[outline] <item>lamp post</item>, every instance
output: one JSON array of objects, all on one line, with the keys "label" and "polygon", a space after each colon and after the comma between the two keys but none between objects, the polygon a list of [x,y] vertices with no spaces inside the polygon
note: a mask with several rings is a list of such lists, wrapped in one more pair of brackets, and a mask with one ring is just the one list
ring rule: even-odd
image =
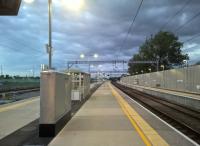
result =
[{"label": "lamp post", "polygon": [[3,76],[3,66],[1,64],[1,76]]},{"label": "lamp post", "polygon": [[187,67],[188,67],[188,60],[183,60],[184,66]]},{"label": "lamp post", "polygon": [[151,74],[151,68],[148,69]]},{"label": "lamp post", "polygon": [[159,66],[161,67],[164,72],[164,67],[165,69],[164,65]]},{"label": "lamp post", "polygon": [[164,65],[159,66],[163,69],[163,76],[162,74],[163,78],[163,87],[165,87],[165,76],[164,69],[165,69]]},{"label": "lamp post", "polygon": [[157,59],[156,62],[156,69],[158,73],[159,70],[159,63],[160,57],[158,56],[155,58]]},{"label": "lamp post", "polygon": [[[48,27],[49,31],[48,29],[49,34],[48,39],[47,52],[49,56],[49,63],[48,68],[51,69],[52,69],[52,0],[48,0]],[[78,10],[83,6],[84,2],[84,0],[79,0],[73,1],[75,0],[69,0],[71,1],[67,1],[67,2],[63,4],[66,4],[68,7],[68,9],[73,10]],[[23,0],[27,3],[32,3],[36,0]]]},{"label": "lamp post", "polygon": [[53,68],[52,67],[52,0],[48,0],[48,10],[49,24],[49,42],[48,46],[49,60],[49,69]]},{"label": "lamp post", "polygon": [[[48,43],[46,47],[47,47],[47,52],[49,56],[49,60],[48,69],[52,69],[52,0],[48,0],[48,36],[49,34],[48,39]],[[33,0],[23,0],[27,3],[32,3],[35,1]]]}]

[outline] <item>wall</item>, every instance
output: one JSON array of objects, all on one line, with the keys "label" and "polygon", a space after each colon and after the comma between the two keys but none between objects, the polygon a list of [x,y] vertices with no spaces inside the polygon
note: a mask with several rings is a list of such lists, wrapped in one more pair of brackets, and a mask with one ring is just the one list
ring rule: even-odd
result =
[{"label": "wall", "polygon": [[177,69],[174,69],[163,71],[151,73],[129,76],[121,78],[121,82],[126,83],[133,85],[138,85],[150,87],[155,87],[173,90],[188,92],[191,92],[200,93],[200,65],[196,65],[198,66],[194,66]]}]

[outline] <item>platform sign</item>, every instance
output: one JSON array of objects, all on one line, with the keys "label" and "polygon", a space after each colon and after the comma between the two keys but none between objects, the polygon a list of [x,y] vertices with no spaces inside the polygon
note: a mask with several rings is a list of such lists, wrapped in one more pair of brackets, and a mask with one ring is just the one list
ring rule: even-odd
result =
[{"label": "platform sign", "polygon": [[0,15],[6,16],[9,15],[17,15],[18,13],[21,2],[21,0],[0,0]]}]

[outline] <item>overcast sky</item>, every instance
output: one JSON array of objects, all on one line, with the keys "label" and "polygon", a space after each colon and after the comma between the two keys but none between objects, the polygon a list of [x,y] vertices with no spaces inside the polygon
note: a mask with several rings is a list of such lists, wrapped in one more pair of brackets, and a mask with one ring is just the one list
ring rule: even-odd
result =
[{"label": "overcast sky", "polygon": [[[123,43],[132,20],[136,12],[137,7],[139,6],[140,0],[85,0],[84,6],[81,11],[72,11],[70,10],[58,0],[53,0],[53,46],[54,50],[53,55],[53,66],[59,69],[66,67],[66,62],[70,60],[75,60],[79,59],[79,55],[83,53],[87,56],[97,53],[99,56],[98,60],[109,60],[118,58],[128,60],[135,53],[137,53],[139,46],[144,42],[147,37],[159,31],[166,22],[170,22],[164,27],[164,30],[173,31],[193,17],[195,15],[200,12],[200,0],[191,0],[182,11],[176,17],[172,17],[181,9],[187,0],[144,0],[143,4],[129,36],[124,46],[123,50],[120,51],[121,44]],[[10,17],[0,16],[0,64],[2,64],[5,73],[28,74],[33,67],[39,72],[40,64],[48,64],[48,56],[45,49],[45,45],[48,41],[48,25],[47,0],[35,0],[35,3],[29,4],[22,2],[18,16]],[[200,33],[200,16],[194,19],[176,33],[181,41],[185,41]],[[199,43],[200,37],[197,37],[191,41],[186,42],[182,48],[183,52],[188,53],[190,57],[190,62],[193,63],[200,59],[200,54]],[[100,66],[101,70],[112,70],[113,66],[103,65],[105,66]],[[91,60],[94,58],[90,57],[88,58]]]}]

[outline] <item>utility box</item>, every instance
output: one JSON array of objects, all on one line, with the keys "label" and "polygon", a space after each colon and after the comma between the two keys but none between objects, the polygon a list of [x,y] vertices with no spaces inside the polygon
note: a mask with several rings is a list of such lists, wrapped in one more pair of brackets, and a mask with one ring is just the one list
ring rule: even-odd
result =
[{"label": "utility box", "polygon": [[64,73],[57,72],[52,70],[48,71],[45,71],[41,72],[40,93],[40,110],[39,131],[39,136],[42,137],[52,137],[56,135],[64,126],[71,117],[71,77],[68,75]]}]

